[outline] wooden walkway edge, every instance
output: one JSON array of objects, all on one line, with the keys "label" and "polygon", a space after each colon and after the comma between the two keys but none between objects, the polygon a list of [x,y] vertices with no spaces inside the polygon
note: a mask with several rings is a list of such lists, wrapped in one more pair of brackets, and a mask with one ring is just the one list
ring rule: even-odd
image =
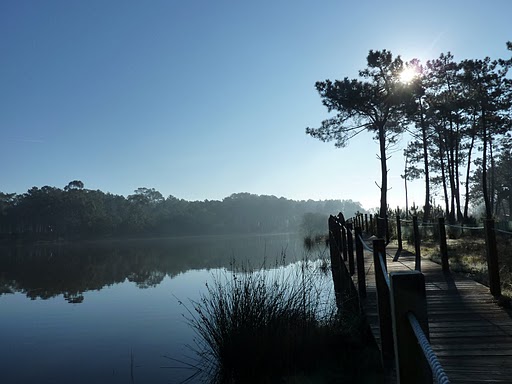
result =
[{"label": "wooden walkway edge", "polygon": [[[438,357],[451,383],[512,383],[512,311],[499,307],[487,287],[460,274],[454,273],[446,274],[442,272],[442,266],[422,257],[421,270],[425,277],[426,285],[430,339],[431,346]],[[375,280],[373,264],[373,255],[365,250],[365,262],[367,293],[367,298],[363,303],[367,318],[378,344],[380,340],[379,324],[375,290]],[[415,256],[405,251],[396,263],[392,261],[397,248],[386,248],[388,272],[410,270],[415,270]],[[352,277],[357,287],[357,273]]]}]

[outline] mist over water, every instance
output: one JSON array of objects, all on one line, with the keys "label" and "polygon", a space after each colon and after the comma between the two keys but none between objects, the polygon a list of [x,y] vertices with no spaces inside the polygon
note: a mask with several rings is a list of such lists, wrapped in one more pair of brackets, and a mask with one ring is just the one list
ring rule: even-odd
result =
[{"label": "mist over water", "polygon": [[64,246],[3,247],[0,251],[0,305],[3,314],[0,318],[0,334],[4,345],[0,352],[0,361],[3,383],[51,383],[72,382],[76,383],[177,382],[191,374],[191,370],[162,368],[181,365],[162,356],[167,356],[193,364],[194,354],[187,345],[193,345],[193,335],[183,316],[185,311],[177,300],[198,299],[213,276],[232,271],[239,265],[272,268],[278,265],[286,266],[307,256],[302,247],[302,240],[296,233],[259,236],[218,236],[94,243]]}]

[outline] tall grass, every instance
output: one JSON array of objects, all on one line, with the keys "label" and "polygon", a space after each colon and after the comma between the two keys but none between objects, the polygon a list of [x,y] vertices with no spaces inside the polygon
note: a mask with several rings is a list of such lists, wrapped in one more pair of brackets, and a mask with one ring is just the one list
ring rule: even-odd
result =
[{"label": "tall grass", "polygon": [[318,234],[314,236],[308,235],[303,238],[303,245],[305,250],[309,252],[312,252],[315,247],[319,247],[323,245],[324,249],[328,247],[328,235],[322,235]]},{"label": "tall grass", "polygon": [[341,314],[337,312],[329,278],[318,270],[319,263],[303,261],[285,268],[281,267],[268,271],[261,269],[248,273],[249,268],[239,268],[231,273],[226,272],[218,274],[198,301],[193,301],[188,320],[197,335],[195,348],[200,357],[200,367],[206,380],[213,383],[253,383],[296,382],[297,377],[320,376],[344,377],[354,375],[354,364],[346,364],[354,358],[349,356],[348,349],[355,356],[362,347],[360,318],[355,314]]},{"label": "tall grass", "polygon": [[[449,262],[451,271],[463,273],[485,285],[489,285],[488,265],[487,264],[485,239],[483,233],[474,233],[468,231],[464,234],[458,233],[456,239],[452,238],[447,239]],[[502,298],[501,304],[511,306],[510,298],[512,298],[512,239],[509,235],[498,234],[497,239],[497,248],[500,271],[500,277],[502,293],[509,298]],[[437,263],[441,262],[439,247],[435,241],[422,244],[422,252],[427,256]]]}]

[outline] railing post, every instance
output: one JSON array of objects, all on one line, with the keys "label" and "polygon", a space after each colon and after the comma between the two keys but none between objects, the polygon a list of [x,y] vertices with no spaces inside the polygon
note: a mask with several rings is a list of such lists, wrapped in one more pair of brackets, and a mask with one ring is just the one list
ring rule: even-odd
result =
[{"label": "railing post", "polygon": [[360,298],[366,298],[366,276],[364,264],[364,252],[363,245],[361,240],[362,236],[362,231],[360,226],[355,227],[356,247],[357,277],[358,275],[358,290]]},{"label": "railing post", "polygon": [[369,231],[368,222],[368,214],[365,214],[365,229],[367,233]]},{"label": "railing post", "polygon": [[421,267],[420,240],[419,230],[417,216],[413,216],[413,232],[414,236],[415,254],[415,270],[420,271],[421,271]]},{"label": "railing post", "polygon": [[366,232],[373,234],[374,230],[373,223],[373,214],[370,214],[370,230]]},{"label": "railing post", "polygon": [[449,273],[449,265],[448,256],[447,243],[446,234],[445,221],[443,217],[438,218],[439,225],[439,233],[440,249],[442,269],[444,273]]},{"label": "railing post", "polygon": [[341,308],[343,301],[343,293],[341,275],[341,263],[340,254],[338,249],[338,245],[336,237],[336,232],[339,232],[339,228],[336,222],[334,217],[331,215],[328,220],[329,236],[329,243],[331,263],[331,269],[333,280],[336,302],[338,308]]},{"label": "railing post", "polygon": [[501,295],[501,291],[499,271],[498,255],[497,250],[494,220],[490,219],[486,219],[484,222],[485,234],[487,259],[489,279],[489,285],[491,294],[496,297]]},{"label": "railing post", "polygon": [[383,238],[386,237],[387,239],[386,232],[386,218],[384,217],[376,216],[376,223],[377,227],[376,234],[379,238]]},{"label": "railing post", "polygon": [[335,216],[334,219],[334,234],[336,245],[336,249],[340,263],[341,263],[342,259],[342,244],[341,227],[337,218]]},{"label": "railing post", "polygon": [[354,258],[353,240],[352,229],[352,224],[348,223],[346,227],[347,233],[347,242],[348,254],[349,268],[349,272],[351,276],[354,275],[355,271]]},{"label": "railing post", "polygon": [[386,244],[387,246],[390,242],[390,233],[389,220],[387,214],[385,218],[386,237]]},{"label": "railing post", "polygon": [[[388,368],[391,366],[393,358],[393,344],[392,325],[390,301],[390,292],[384,274],[387,274],[385,247],[385,243],[383,239],[378,239],[373,241],[373,254],[375,273],[375,277],[380,330],[381,342],[381,353],[384,366]],[[386,270],[382,270],[380,261],[381,255]]]},{"label": "railing post", "polygon": [[398,383],[411,383],[430,384],[433,382],[432,373],[408,319],[408,312],[414,314],[427,338],[429,334],[427,306],[424,275],[418,271],[391,272],[390,277],[394,343],[395,347],[396,368]]},{"label": "railing post", "polygon": [[348,260],[347,249],[347,233],[346,229],[344,225],[340,224],[341,232],[341,244],[342,244],[341,248],[343,259],[343,261],[347,261]]},{"label": "railing post", "polygon": [[393,259],[393,261],[397,261],[398,260],[403,249],[402,237],[401,224],[400,216],[401,215],[397,214],[396,219],[397,230],[397,234],[398,248],[396,253]]}]

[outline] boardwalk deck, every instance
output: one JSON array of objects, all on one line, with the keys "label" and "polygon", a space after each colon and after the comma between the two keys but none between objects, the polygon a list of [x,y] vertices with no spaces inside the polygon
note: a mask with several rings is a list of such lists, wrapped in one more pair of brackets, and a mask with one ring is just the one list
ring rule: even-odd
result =
[{"label": "boardwalk deck", "polygon": [[[453,273],[449,275],[443,274],[440,265],[423,258],[421,262],[426,282],[430,336],[431,345],[452,383],[512,383],[512,312],[498,306],[489,292],[489,288],[462,275]],[[367,283],[368,297],[364,304],[370,325],[377,341],[379,343],[379,326],[375,290],[375,282],[373,264],[373,255],[365,250],[365,268],[367,272]],[[396,263],[391,260],[397,249],[388,248],[387,266],[389,271],[414,270],[414,255],[404,253]],[[356,273],[354,280],[358,279]]]}]

